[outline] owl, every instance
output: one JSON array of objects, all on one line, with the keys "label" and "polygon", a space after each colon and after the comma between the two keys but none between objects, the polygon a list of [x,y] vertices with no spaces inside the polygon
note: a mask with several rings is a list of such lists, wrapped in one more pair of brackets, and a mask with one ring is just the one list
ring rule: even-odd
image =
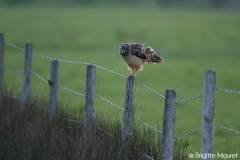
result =
[{"label": "owl", "polygon": [[127,65],[129,70],[131,71],[131,75],[135,77],[136,77],[138,71],[142,71],[143,69],[143,64],[148,63],[153,63],[151,64],[158,63],[163,63],[163,59],[155,53],[155,51],[150,47],[148,47],[144,48],[144,44],[138,43],[121,43],[119,47],[119,52],[123,58],[123,59]]}]

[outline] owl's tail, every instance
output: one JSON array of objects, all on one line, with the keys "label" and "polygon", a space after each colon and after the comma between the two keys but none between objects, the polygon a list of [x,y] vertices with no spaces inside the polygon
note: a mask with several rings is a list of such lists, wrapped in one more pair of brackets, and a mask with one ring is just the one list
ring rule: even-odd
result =
[{"label": "owl's tail", "polygon": [[146,62],[151,63],[163,63],[163,59],[159,56],[156,54],[148,54],[146,55],[147,57],[145,61],[146,64]]},{"label": "owl's tail", "polygon": [[151,57],[151,62],[154,63],[163,63],[163,59],[161,57],[156,54],[152,54]]}]

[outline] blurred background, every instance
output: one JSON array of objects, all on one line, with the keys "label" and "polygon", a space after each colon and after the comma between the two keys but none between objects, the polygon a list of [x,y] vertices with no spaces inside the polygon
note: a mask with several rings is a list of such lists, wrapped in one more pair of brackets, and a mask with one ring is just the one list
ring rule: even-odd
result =
[{"label": "blurred background", "polygon": [[6,5],[26,5],[24,4],[31,5],[51,5],[49,4],[56,5],[89,5],[93,6],[100,5],[124,4],[141,5],[146,3],[150,3],[164,7],[173,7],[171,6],[180,7],[191,7],[204,8],[208,7],[215,8],[239,9],[240,5],[240,2],[237,0],[147,0],[149,1],[141,0],[2,0],[0,3]]},{"label": "blurred background", "polygon": [[[39,54],[59,59],[93,63],[121,74],[128,76],[129,72],[121,57],[118,53],[119,44],[125,42],[140,42],[152,47],[164,60],[164,64],[146,64],[143,71],[138,73],[137,79],[164,96],[166,89],[174,89],[177,93],[177,102],[192,97],[202,92],[204,71],[208,69],[216,71],[217,78],[216,87],[239,91],[240,74],[240,0],[110,0],[0,0],[0,32],[4,33],[5,41],[24,49],[25,43],[33,43],[33,52]],[[163,99],[140,85],[136,83],[135,96],[135,113],[143,120],[156,127],[161,126],[164,103]],[[239,95],[222,92],[216,92],[215,122],[240,131],[240,123],[238,123],[240,107]],[[97,93],[122,108],[124,104],[125,90],[125,79],[104,70],[97,69]],[[202,97],[178,104],[177,108],[176,133],[183,134],[201,126],[201,117]],[[64,86],[79,92],[85,93],[85,74],[86,66],[66,63],[60,63],[59,78],[59,85]],[[240,144],[239,136],[220,129],[216,129],[215,136],[215,152],[234,153],[239,152],[238,148]],[[23,52],[8,45],[5,48],[5,68],[11,70],[23,70]],[[66,105],[66,110],[70,110],[71,114],[78,114],[84,104],[84,97],[80,97],[59,90],[60,101]],[[4,80],[7,89],[21,94],[22,74],[10,74],[5,71]],[[46,79],[49,79],[50,69],[50,61],[33,56],[33,70]],[[97,113],[116,119],[121,119],[121,112],[107,103],[97,99]],[[48,86],[33,75],[31,87],[32,96],[48,99]],[[189,152],[195,152],[200,150],[200,131],[189,136]]]}]

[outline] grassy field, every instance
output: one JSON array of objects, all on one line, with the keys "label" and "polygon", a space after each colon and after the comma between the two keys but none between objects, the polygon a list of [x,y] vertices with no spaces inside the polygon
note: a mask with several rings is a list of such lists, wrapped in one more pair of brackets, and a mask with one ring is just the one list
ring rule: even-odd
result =
[{"label": "grassy field", "polygon": [[[125,75],[130,74],[117,51],[120,43],[125,42],[141,42],[153,47],[164,60],[164,64],[156,65],[146,64],[143,72],[138,73],[137,79],[158,92],[164,95],[166,89],[174,89],[177,93],[177,101],[193,96],[202,92],[204,70],[209,69],[216,71],[217,77],[217,87],[235,90],[240,90],[239,82],[240,78],[239,70],[240,66],[240,16],[239,12],[212,10],[192,10],[168,9],[149,7],[145,8],[141,7],[66,7],[0,7],[0,32],[4,33],[5,39],[23,48],[25,43],[31,42],[34,46],[34,52],[44,55],[61,59],[72,60],[93,63]],[[164,102],[162,98],[150,92],[140,85],[136,84],[135,95],[135,113],[143,120],[154,126],[161,126]],[[239,96],[230,93],[216,92],[215,123],[240,130],[240,124],[238,120],[240,103]],[[126,79],[97,68],[97,93],[123,108],[124,103],[125,85]],[[183,134],[201,126],[201,117],[202,97],[177,105],[176,133]],[[86,65],[60,63],[59,84],[79,92],[85,92],[85,75]],[[239,152],[240,140],[238,135],[232,133],[216,127],[214,152],[234,153]],[[78,115],[84,105],[84,97],[79,97],[59,89],[60,102],[67,105],[63,107],[72,114]],[[23,70],[23,53],[6,45],[5,52],[5,69]],[[97,99],[97,113],[113,119],[121,119],[121,112],[107,103]],[[4,82],[8,89],[20,94],[22,79],[22,74],[13,75],[5,72]],[[33,56],[33,70],[49,80],[50,61]],[[48,86],[33,75],[31,92],[33,96],[48,98]],[[200,131],[189,136],[189,142],[188,153],[200,152]]]},{"label": "grassy field", "polygon": [[[96,130],[89,130],[87,136],[84,130],[83,119],[84,119],[83,115],[75,119],[69,119],[65,112],[60,112],[57,119],[53,121],[49,118],[45,111],[39,109],[38,105],[32,104],[28,104],[27,108],[22,112],[19,112],[20,101],[5,97],[0,105],[0,131],[1,129],[0,138],[0,159],[9,160],[21,159],[28,160],[43,160],[63,160],[67,159],[76,160],[82,159],[87,160],[112,159],[117,160],[124,160],[125,158],[122,146],[121,125],[120,121],[116,121],[114,124],[110,121],[113,119],[107,119],[103,116],[97,116],[95,120],[97,126]],[[148,128],[143,127],[141,128],[134,128],[134,134],[131,136],[129,148],[129,159],[145,159],[149,156],[154,159],[159,159],[160,155],[160,150],[161,136],[154,131]],[[188,159],[187,149],[188,145],[187,140],[176,140],[174,150],[173,159],[178,160],[184,160]],[[47,102],[41,101],[42,105]]]}]

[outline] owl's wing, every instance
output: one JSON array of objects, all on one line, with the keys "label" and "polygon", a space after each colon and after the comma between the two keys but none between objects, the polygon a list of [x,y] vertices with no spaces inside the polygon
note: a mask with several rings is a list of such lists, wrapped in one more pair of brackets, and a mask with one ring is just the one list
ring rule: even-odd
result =
[{"label": "owl's wing", "polygon": [[155,51],[150,47],[148,47],[144,49],[144,54],[146,58],[143,60],[146,64],[147,62],[150,63],[163,63],[163,59],[155,53]]},{"label": "owl's wing", "polygon": [[147,58],[145,54],[144,44],[138,43],[132,43],[130,44],[131,46],[131,54],[143,60],[145,60]]},{"label": "owl's wing", "polygon": [[138,43],[130,43],[131,53],[133,55],[143,60],[144,63],[162,63],[163,61],[163,59],[155,53],[155,51],[150,47],[144,48],[144,44]]}]

